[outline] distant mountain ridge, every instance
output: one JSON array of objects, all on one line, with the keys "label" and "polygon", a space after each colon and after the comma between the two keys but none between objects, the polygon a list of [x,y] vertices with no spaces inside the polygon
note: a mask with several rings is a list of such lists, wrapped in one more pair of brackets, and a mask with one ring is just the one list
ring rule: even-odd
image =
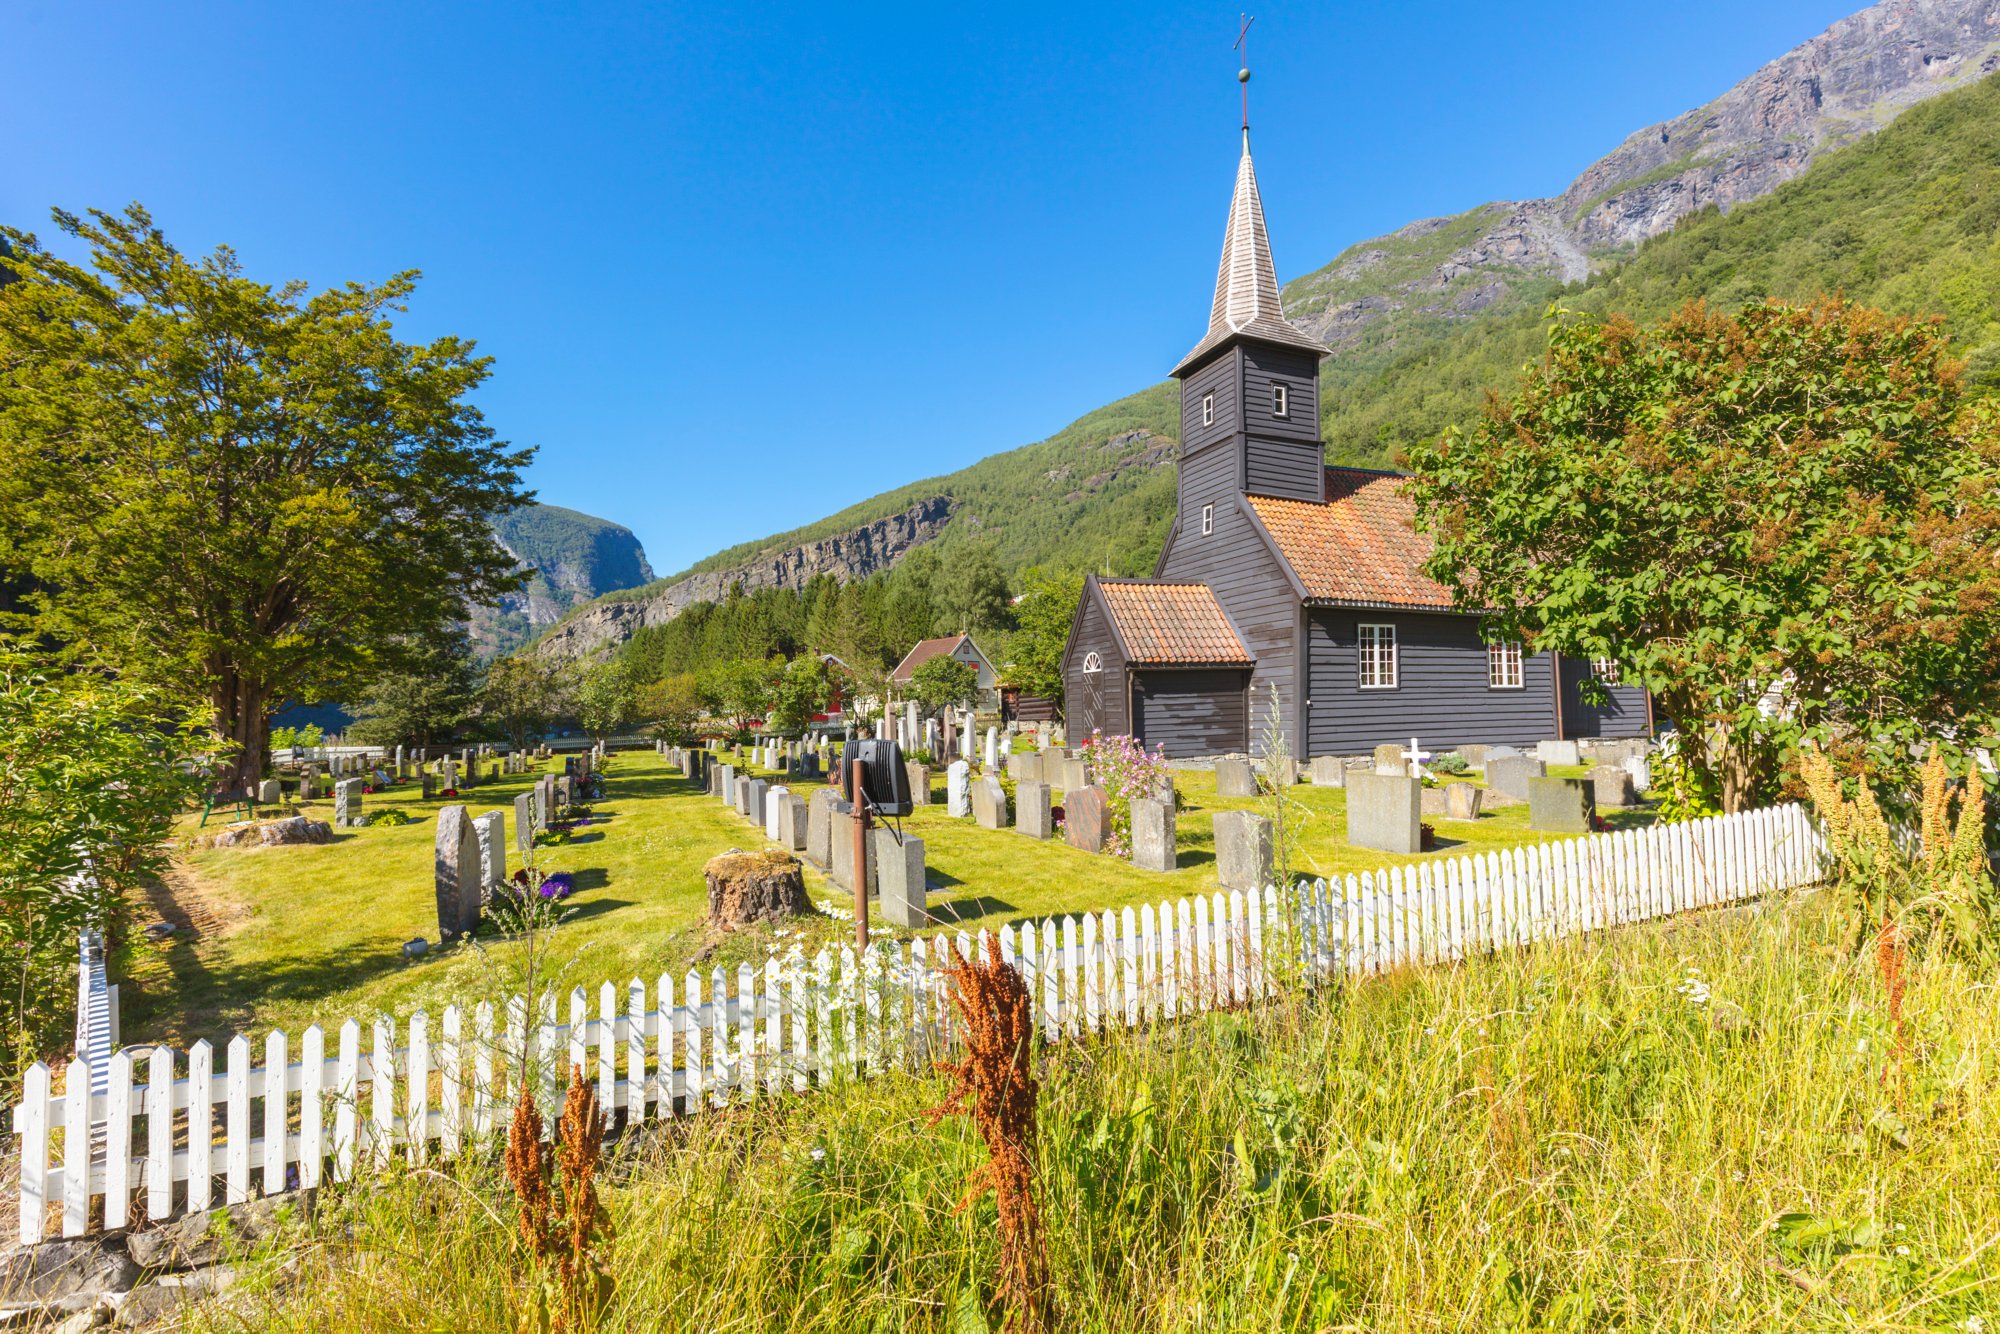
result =
[{"label": "distant mountain ridge", "polygon": [[[1493,202],[1452,217],[1427,219],[1357,245],[1283,288],[1286,313],[1332,348],[1322,368],[1322,417],[1328,462],[1384,466],[1404,444],[1471,417],[1486,386],[1502,384],[1540,348],[1540,316],[1550,301],[1655,311],[1674,292],[1738,302],[1768,293],[1802,298],[1837,287],[1900,310],[1936,309],[1938,284],[1893,281],[1929,256],[1900,254],[1888,268],[1852,263],[1852,231],[1821,191],[1790,191],[1797,205],[1770,197],[1842,147],[1864,142],[1907,110],[2000,69],[2000,4],[1990,0],[1882,0],[1773,61],[1704,106],[1636,132],[1553,199]],[[1148,574],[1172,514],[1178,422],[1177,386],[1167,381],[1089,413],[1048,440],[990,456],[958,472],[889,491],[794,531],[731,548],[697,563],[686,574],[739,567],[888,518],[925,496],[950,497],[953,513],[929,541],[990,543],[1007,569],[1053,564],[1123,574]],[[1842,190],[1876,191],[1874,237],[1906,235],[1942,210],[1985,207],[1977,181],[1931,182],[1941,202],[1914,201],[1925,161],[1947,159],[1970,173],[1984,147],[1950,139],[2000,120],[2000,98],[1981,95],[1953,128],[1899,136],[1902,177],[1844,183]],[[671,612],[661,607],[551,634],[563,653],[587,652],[625,637],[618,626]],[[1954,230],[1923,242],[1977,267],[1969,242]],[[1747,228],[1717,214],[1762,200],[1768,205]],[[1679,242],[1730,254],[1732,269],[1704,263]],[[605,600],[644,604],[661,588]],[[1200,305],[1190,296],[1190,336]],[[1207,275],[1188,275],[1191,295]]]},{"label": "distant mountain ridge", "polygon": [[527,586],[519,593],[506,595],[495,606],[476,608],[467,626],[480,653],[493,656],[510,652],[557,622],[572,609],[610,591],[647,583],[654,575],[638,537],[626,526],[560,506],[533,503],[496,518],[492,527],[503,546],[530,572]]}]

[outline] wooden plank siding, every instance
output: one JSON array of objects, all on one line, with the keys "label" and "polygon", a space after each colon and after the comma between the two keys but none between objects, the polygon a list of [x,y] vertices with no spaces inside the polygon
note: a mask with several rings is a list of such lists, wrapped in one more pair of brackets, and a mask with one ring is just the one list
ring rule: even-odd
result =
[{"label": "wooden plank siding", "polygon": [[[1238,348],[1246,485],[1248,492],[1319,503],[1324,500],[1324,472],[1317,403],[1317,357],[1298,349],[1244,343]],[[1287,416],[1281,418],[1272,413],[1274,385],[1286,385],[1289,399]]]},{"label": "wooden plank siding", "polygon": [[1645,690],[1637,686],[1616,685],[1609,687],[1610,700],[1602,705],[1590,705],[1581,698],[1581,684],[1591,673],[1591,664],[1586,660],[1565,656],[1561,659],[1562,723],[1565,737],[1631,738],[1650,735],[1650,714]]},{"label": "wooden plank siding", "polygon": [[1148,748],[1162,746],[1170,759],[1215,755],[1244,750],[1248,744],[1247,671],[1240,669],[1137,669],[1132,674],[1133,735]]},{"label": "wooden plank siding", "polygon": [[[1087,587],[1064,663],[1065,713],[1070,736],[1077,743],[1099,729],[1108,735],[1129,734],[1127,666],[1104,605],[1093,586]],[[1103,668],[1093,673],[1083,671],[1083,663],[1090,652],[1098,653]]]},{"label": "wooden plank siding", "polygon": [[1249,725],[1251,747],[1260,746],[1268,689],[1276,683],[1296,749],[1300,743],[1299,642],[1299,598],[1285,568],[1257,529],[1245,503],[1233,496],[1216,505],[1214,534],[1202,537],[1197,519],[1191,527],[1184,520],[1163,551],[1154,578],[1207,583],[1229,616],[1257,664],[1251,683],[1253,700]]},{"label": "wooden plank siding", "polygon": [[[1181,393],[1183,454],[1192,453],[1232,437],[1238,432],[1240,419],[1237,399],[1239,380],[1236,358],[1232,350],[1197,370],[1184,381]],[[1215,395],[1213,424],[1204,427],[1202,420],[1202,399],[1211,392]]]},{"label": "wooden plank siding", "polygon": [[[1525,657],[1521,689],[1499,689],[1489,685],[1487,653],[1474,616],[1399,610],[1308,609],[1309,699],[1306,755],[1356,755],[1388,742],[1406,743],[1415,735],[1431,751],[1473,743],[1527,745],[1555,736],[1554,685],[1551,654]],[[1398,685],[1392,689],[1360,689],[1357,627],[1363,623],[1395,625],[1398,645]]]}]

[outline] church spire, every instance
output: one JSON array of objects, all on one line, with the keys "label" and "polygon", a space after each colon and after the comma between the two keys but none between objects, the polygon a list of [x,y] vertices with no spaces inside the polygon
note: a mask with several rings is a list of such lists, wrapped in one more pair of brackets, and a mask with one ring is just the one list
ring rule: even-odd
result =
[{"label": "church spire", "polygon": [[1284,317],[1252,158],[1247,124],[1243,131],[1243,143],[1207,332],[1199,344],[1185,357],[1173,373],[1178,374],[1233,337],[1239,336],[1325,352],[1323,344],[1290,324]]}]

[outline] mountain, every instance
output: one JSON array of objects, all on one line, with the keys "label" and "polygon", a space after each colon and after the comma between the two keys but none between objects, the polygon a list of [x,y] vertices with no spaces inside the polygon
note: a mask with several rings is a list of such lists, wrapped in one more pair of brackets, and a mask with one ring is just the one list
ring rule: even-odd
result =
[{"label": "mountain", "polygon": [[497,519],[493,526],[501,543],[530,573],[528,587],[493,606],[476,609],[468,625],[476,645],[484,656],[509,652],[559,620],[572,609],[610,591],[647,583],[654,575],[636,534],[621,525],[559,506],[532,503]]},{"label": "mountain", "polygon": [[[2000,83],[1983,77],[2000,67],[2000,6],[1988,0],[1882,0],[1770,63],[1707,105],[1636,132],[1552,199],[1492,202],[1453,217],[1423,220],[1356,246],[1283,288],[1286,313],[1330,346],[1320,378],[1327,461],[1384,466],[1405,444],[1472,417],[1487,386],[1504,386],[1540,349],[1548,304],[1652,317],[1697,294],[1731,305],[1769,295],[1803,298],[1833,289],[1898,311],[1942,311],[1971,353],[1974,375],[1990,374],[2000,341],[2000,258],[1993,252],[2000,136]],[[1038,564],[1148,574],[1172,514],[1178,388],[1169,381],[1088,414],[1049,439],[869,499],[811,525],[714,554],[674,579],[602,600],[544,640],[555,653],[585,653],[679,612],[687,594],[668,592],[690,575],[737,570],[748,588],[802,565],[802,548],[888,520],[924,498],[949,498],[952,512],[929,541],[986,541],[1011,571]],[[901,552],[856,572],[865,575],[893,563]]]}]

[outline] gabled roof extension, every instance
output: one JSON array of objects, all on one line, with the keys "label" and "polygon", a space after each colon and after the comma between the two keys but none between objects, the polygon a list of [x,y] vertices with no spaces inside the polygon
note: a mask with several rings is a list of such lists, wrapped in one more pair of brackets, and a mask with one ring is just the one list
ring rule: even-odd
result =
[{"label": "gabled roof extension", "polygon": [[916,668],[931,658],[954,654],[961,644],[969,644],[981,660],[991,666],[990,660],[967,633],[922,640],[911,649],[891,672],[891,681],[908,682]]},{"label": "gabled roof extension", "polygon": [[1254,665],[1254,660],[1209,587],[1201,583],[1175,583],[1146,580],[1099,580],[1095,582],[1129,663],[1135,666]]}]

